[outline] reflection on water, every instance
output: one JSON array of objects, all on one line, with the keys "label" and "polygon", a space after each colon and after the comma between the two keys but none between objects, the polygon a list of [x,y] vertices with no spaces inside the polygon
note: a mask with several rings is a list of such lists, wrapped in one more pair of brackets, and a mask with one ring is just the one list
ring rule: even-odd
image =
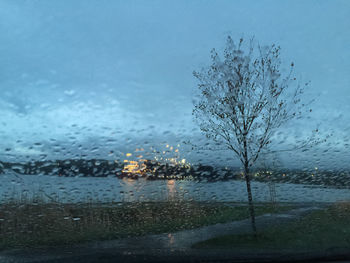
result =
[{"label": "reflection on water", "polygon": [[172,180],[168,180],[167,183],[167,190],[168,200],[175,200],[176,189],[175,184],[176,181],[173,178]]},{"label": "reflection on water", "polygon": [[173,245],[175,240],[173,234],[169,233],[168,236],[169,240],[168,238],[169,244],[170,246]]},{"label": "reflection on water", "polygon": [[[121,179],[110,177],[99,178],[63,177],[36,175],[2,174],[0,182],[0,201],[19,200],[31,202],[35,199],[49,201],[56,201],[68,203],[77,202],[136,202],[178,200],[214,201],[239,202],[246,202],[246,187],[244,181],[226,181],[209,183],[192,181],[168,180],[149,181],[142,178],[137,180],[125,178]],[[297,184],[281,184],[275,184],[274,195],[274,199],[278,202],[330,202],[350,200],[350,191],[347,189],[335,189]],[[254,194],[254,200],[260,202],[267,202],[271,201],[271,190],[268,183],[252,182],[252,190]]]}]

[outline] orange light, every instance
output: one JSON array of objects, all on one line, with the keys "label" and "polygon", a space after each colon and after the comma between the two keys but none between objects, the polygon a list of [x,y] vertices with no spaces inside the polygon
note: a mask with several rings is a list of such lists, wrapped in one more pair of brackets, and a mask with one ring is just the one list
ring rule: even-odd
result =
[{"label": "orange light", "polygon": [[146,165],[143,163],[140,164],[138,161],[126,161],[130,163],[126,165],[125,165],[123,170],[122,171],[122,172],[132,174],[140,174],[146,169]]}]

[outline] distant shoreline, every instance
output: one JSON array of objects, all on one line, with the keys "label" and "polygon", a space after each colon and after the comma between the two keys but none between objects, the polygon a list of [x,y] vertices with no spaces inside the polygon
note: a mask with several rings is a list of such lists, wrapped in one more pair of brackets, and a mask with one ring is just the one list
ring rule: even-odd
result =
[{"label": "distant shoreline", "polygon": [[[142,177],[148,180],[185,180],[213,182],[232,180],[244,180],[243,174],[239,168],[220,168],[208,165],[201,164],[189,166],[178,164],[161,163],[156,161],[148,160],[144,161],[145,169],[140,173],[136,174],[123,172],[125,164],[121,161],[112,161],[100,159],[81,160],[71,159],[66,160],[44,161],[35,161],[23,163],[0,162],[0,174],[7,172],[13,172],[25,175],[33,175],[38,174],[45,175],[69,177],[108,177],[113,176],[121,179],[126,178],[137,179]],[[270,170],[266,169],[257,169],[250,174],[253,181],[276,183],[291,183],[340,188],[350,188],[350,170],[335,171],[313,170],[281,169]]]}]

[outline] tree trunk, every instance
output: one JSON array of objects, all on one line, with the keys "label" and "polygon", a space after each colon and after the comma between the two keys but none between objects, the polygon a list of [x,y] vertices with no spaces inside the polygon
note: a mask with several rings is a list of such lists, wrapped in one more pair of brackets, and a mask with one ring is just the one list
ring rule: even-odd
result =
[{"label": "tree trunk", "polygon": [[244,174],[246,182],[248,196],[249,210],[250,210],[251,224],[254,236],[256,237],[257,236],[257,232],[255,220],[255,213],[254,208],[252,195],[251,188],[249,173],[249,169],[248,164],[245,164],[244,167]]}]

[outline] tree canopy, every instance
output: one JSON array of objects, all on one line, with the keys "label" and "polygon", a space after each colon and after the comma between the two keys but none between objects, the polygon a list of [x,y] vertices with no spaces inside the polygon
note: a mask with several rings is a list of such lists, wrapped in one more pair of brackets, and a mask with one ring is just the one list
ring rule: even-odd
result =
[{"label": "tree canopy", "polygon": [[281,72],[280,47],[275,45],[261,46],[252,39],[246,43],[242,37],[236,45],[229,36],[222,57],[214,48],[211,52],[211,66],[193,74],[199,81],[198,87],[200,91],[200,95],[194,103],[193,115],[200,128],[207,137],[235,152],[244,165],[252,166],[258,158],[262,151],[267,150],[273,136],[278,129],[289,120],[300,116],[304,104],[300,103],[304,85],[300,84],[294,73],[294,63],[290,63],[290,69],[285,75]]}]

